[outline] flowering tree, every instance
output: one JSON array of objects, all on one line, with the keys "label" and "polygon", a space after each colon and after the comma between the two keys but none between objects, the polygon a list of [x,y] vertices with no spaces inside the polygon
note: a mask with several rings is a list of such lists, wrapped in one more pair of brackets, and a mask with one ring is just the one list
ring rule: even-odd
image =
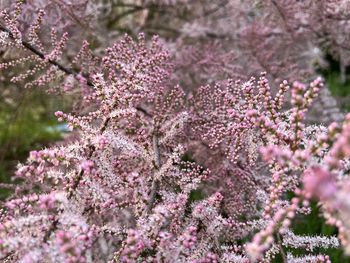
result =
[{"label": "flowering tree", "polygon": [[[285,262],[330,262],[329,256],[314,252],[319,248],[343,247],[345,252],[349,253],[349,203],[350,116],[341,124],[333,123],[328,127],[306,123],[306,118],[313,102],[324,86],[322,78],[316,78],[307,85],[296,81],[290,84],[286,79],[276,88],[270,83],[266,72],[242,82],[228,79],[190,91],[172,83],[182,75],[171,62],[171,56],[157,36],[148,42],[143,34],[138,35],[137,42],[127,35],[105,50],[101,59],[94,56],[87,42],[83,42],[82,47],[70,64],[64,51],[69,36],[63,33],[59,39],[55,31],[51,31],[52,49],[47,49],[48,41],[41,44],[38,33],[45,12],[38,11],[36,22],[25,30],[21,28],[20,13],[23,3],[19,1],[12,13],[6,10],[1,13],[2,46],[20,51],[21,58],[0,65],[3,70],[24,65],[26,70],[11,78],[30,86],[40,86],[53,90],[80,92],[78,112],[66,113],[58,110],[55,114],[59,122],[66,122],[76,136],[52,148],[31,152],[27,162],[19,165],[14,177],[21,182],[14,187],[13,194],[2,205],[0,217],[0,259],[9,262],[255,262],[270,262],[278,256]],[[310,200],[317,200],[327,223],[338,227],[338,236],[320,236],[298,235],[293,232],[292,219],[311,213]],[[301,257],[291,254],[289,248],[299,248],[305,250]],[[284,103],[289,95],[289,104]]]},{"label": "flowering tree", "polygon": [[[205,83],[214,83],[225,78],[243,79],[247,80],[253,75],[257,75],[263,71],[276,82],[271,82],[271,86],[276,93],[279,83],[284,79],[291,81],[299,80],[307,82],[316,77],[318,69],[326,69],[328,65],[326,57],[330,55],[339,63],[341,83],[346,81],[346,69],[348,62],[347,34],[349,25],[349,9],[347,1],[272,1],[242,1],[238,0],[228,1],[131,1],[116,1],[113,10],[118,21],[123,17],[128,17],[128,23],[123,24],[127,32],[134,33],[141,31],[159,34],[166,39],[168,47],[175,58],[176,71],[172,78],[184,85],[186,91],[195,89]],[[344,116],[340,113],[335,101],[330,95],[327,89],[323,89],[315,106],[313,121],[329,123],[342,120]]]}]

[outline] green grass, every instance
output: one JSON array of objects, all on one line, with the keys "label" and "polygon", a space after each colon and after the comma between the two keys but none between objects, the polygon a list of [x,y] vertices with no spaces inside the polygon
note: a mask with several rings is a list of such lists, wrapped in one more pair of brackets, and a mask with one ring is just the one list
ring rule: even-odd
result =
[{"label": "green grass", "polygon": [[336,61],[329,56],[327,56],[327,59],[329,63],[329,67],[327,69],[319,70],[319,73],[323,76],[324,76],[327,86],[331,93],[334,97],[339,98],[349,97],[349,103],[344,105],[343,104],[342,110],[346,111],[346,112],[350,111],[350,74],[349,70],[350,68],[347,69],[346,76],[346,82],[344,83],[341,82],[340,71],[339,62]]},{"label": "green grass", "polygon": [[[56,95],[48,95],[43,91],[31,89],[16,93],[10,94],[4,99],[0,99],[0,182],[9,182],[12,175],[18,162],[24,161],[31,150],[38,150],[62,138],[62,133],[56,128],[58,124],[53,112],[63,108],[67,108],[66,103],[64,98]],[[5,197],[8,193],[8,190],[0,189],[0,199]]]},{"label": "green grass", "polygon": [[[334,71],[325,74],[326,82],[333,96],[338,96],[342,97],[346,96],[350,96],[350,80],[348,80],[344,83],[341,83],[340,80],[340,76],[338,72]],[[350,76],[347,77],[350,78]]]}]

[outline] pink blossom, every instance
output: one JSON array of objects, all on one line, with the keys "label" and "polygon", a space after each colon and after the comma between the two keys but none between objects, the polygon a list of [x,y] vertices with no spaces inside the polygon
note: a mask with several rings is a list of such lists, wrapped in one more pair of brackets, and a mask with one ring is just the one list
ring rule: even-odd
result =
[{"label": "pink blossom", "polygon": [[326,200],[332,198],[335,194],[337,189],[335,180],[334,175],[327,171],[323,168],[318,166],[314,166],[305,172],[303,182],[305,191],[310,195],[318,198],[322,200]]}]

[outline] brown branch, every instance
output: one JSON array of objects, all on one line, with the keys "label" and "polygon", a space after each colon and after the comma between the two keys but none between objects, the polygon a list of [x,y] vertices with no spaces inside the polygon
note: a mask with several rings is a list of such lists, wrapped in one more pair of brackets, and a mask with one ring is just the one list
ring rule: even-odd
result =
[{"label": "brown branch", "polygon": [[9,260],[12,255],[13,257],[14,252],[9,252],[9,253],[4,256],[5,257],[0,258],[1,262],[7,262],[7,260]]},{"label": "brown branch", "polygon": [[[154,178],[153,182],[152,183],[151,191],[148,203],[146,210],[147,214],[151,211],[156,198],[156,195],[159,189],[159,182],[158,178]],[[161,167],[161,161],[159,145],[159,139],[157,135],[154,135],[153,138],[153,146],[155,157],[155,164],[156,170],[159,170]]]},{"label": "brown branch", "polygon": [[[47,62],[52,65],[56,67],[67,75],[72,75],[76,79],[78,79],[79,72],[77,72],[70,68],[68,68],[56,60],[48,59]],[[21,42],[22,46],[39,57],[43,60],[45,60],[45,54],[36,48],[28,42],[22,39]],[[0,25],[0,30],[9,34],[10,39],[15,40],[15,38],[11,30],[1,24]],[[90,79],[89,81],[89,76],[82,74],[87,80],[87,84],[90,86],[94,86]]]},{"label": "brown branch", "polygon": [[288,262],[286,253],[285,252],[283,248],[281,237],[279,233],[276,234],[277,238],[277,241],[280,251],[283,262],[283,263],[287,263]]}]

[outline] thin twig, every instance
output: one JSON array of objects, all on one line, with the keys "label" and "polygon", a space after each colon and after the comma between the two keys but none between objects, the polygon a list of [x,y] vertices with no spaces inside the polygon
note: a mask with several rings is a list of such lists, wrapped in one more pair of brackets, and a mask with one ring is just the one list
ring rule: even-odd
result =
[{"label": "thin twig", "polygon": [[283,262],[286,263],[288,262],[286,254],[283,248],[281,237],[279,233],[276,234],[277,237],[278,245],[280,249],[280,251],[282,258]]}]

